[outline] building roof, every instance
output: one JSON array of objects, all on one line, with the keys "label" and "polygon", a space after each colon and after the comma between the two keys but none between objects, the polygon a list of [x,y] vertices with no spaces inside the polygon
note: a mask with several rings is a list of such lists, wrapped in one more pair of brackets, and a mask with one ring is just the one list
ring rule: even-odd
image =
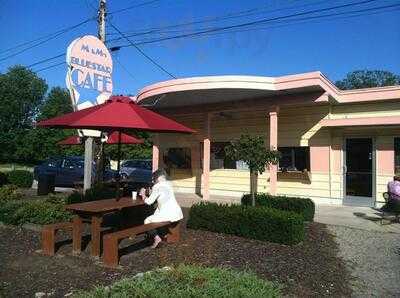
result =
[{"label": "building roof", "polygon": [[153,84],[145,87],[139,91],[137,96],[136,101],[144,105],[153,105],[159,107],[177,107],[217,103],[259,98],[268,98],[276,96],[291,95],[314,92],[320,92],[327,96],[323,97],[334,103],[346,103],[367,102],[400,99],[400,86],[394,86],[348,90],[340,90],[325,76],[320,71],[277,77],[249,76],[236,76],[238,75],[195,77],[169,80]]}]

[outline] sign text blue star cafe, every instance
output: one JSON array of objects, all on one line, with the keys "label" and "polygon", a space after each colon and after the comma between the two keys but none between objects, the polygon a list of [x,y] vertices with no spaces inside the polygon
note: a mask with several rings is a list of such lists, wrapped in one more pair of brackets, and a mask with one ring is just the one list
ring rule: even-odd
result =
[{"label": "sign text blue star cafe", "polygon": [[[111,54],[103,42],[94,36],[88,35],[76,39],[70,44],[67,50],[66,60],[68,67],[68,71],[66,77],[66,83],[70,93],[73,106],[75,110],[79,110],[103,103],[111,96],[113,88],[112,75],[113,66]],[[93,136],[98,136],[93,131]],[[85,130],[85,135],[88,135]]]}]

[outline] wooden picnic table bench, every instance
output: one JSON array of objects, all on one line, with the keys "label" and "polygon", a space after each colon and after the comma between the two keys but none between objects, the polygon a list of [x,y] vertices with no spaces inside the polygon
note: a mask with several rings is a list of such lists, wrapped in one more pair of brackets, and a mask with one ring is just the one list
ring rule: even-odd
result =
[{"label": "wooden picnic table bench", "polygon": [[103,239],[104,249],[103,258],[103,262],[106,267],[114,268],[118,266],[119,260],[119,241],[125,238],[132,237],[160,228],[164,227],[168,227],[168,233],[165,240],[169,243],[171,243],[179,241],[180,235],[179,229],[180,225],[180,222],[161,222],[157,223],[151,223],[133,227],[122,230],[104,235]]},{"label": "wooden picnic table bench", "polygon": [[84,221],[90,221],[91,225],[91,255],[99,258],[101,250],[101,226],[104,215],[109,213],[127,208],[139,207],[145,205],[144,201],[140,199],[134,200],[130,197],[123,197],[118,200],[114,199],[100,200],[67,205],[65,209],[72,212],[76,215],[73,220],[73,239],[74,253],[77,254],[81,252],[82,227]]}]

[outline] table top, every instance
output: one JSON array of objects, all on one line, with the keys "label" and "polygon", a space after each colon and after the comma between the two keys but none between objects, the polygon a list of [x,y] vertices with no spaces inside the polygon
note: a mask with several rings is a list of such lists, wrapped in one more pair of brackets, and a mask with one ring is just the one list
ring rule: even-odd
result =
[{"label": "table top", "polygon": [[69,210],[75,212],[100,213],[110,212],[126,208],[140,206],[145,204],[143,200],[139,199],[134,200],[130,197],[123,197],[118,200],[114,199],[110,199],[93,201],[80,203],[71,204],[66,206],[66,210]]}]

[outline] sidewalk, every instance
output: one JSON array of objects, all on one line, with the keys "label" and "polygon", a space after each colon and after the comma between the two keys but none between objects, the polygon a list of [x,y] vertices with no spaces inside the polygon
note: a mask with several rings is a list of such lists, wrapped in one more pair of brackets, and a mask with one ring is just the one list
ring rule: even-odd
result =
[{"label": "sidewalk", "polygon": [[370,207],[365,207],[322,205],[317,205],[316,208],[315,219],[314,217],[315,222],[325,223],[324,224],[341,226],[363,230],[372,231],[391,233],[400,233],[400,223],[394,223],[388,224],[386,220],[381,225],[381,218],[382,214],[380,211]]}]

